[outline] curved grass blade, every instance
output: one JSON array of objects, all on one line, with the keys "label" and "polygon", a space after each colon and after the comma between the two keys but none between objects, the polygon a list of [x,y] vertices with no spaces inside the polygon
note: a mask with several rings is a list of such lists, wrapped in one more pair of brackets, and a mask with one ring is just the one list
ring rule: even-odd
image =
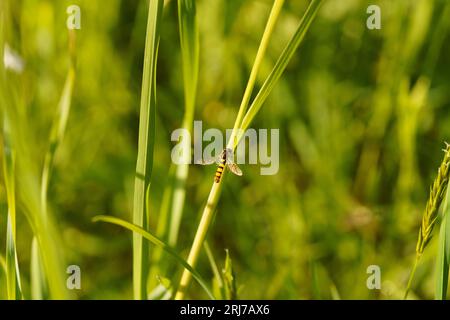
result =
[{"label": "curved grass blade", "polygon": [[61,97],[58,105],[57,114],[51,130],[50,141],[49,148],[45,156],[44,168],[43,168],[41,184],[41,201],[43,214],[46,214],[47,210],[47,197],[49,180],[56,152],[64,137],[70,111],[75,77],[75,71],[72,65],[69,70],[67,76]]},{"label": "curved grass blade", "polygon": [[7,296],[9,300],[13,300],[20,299],[22,295],[20,283],[20,277],[17,258],[16,245],[16,203],[15,180],[15,153],[11,145],[8,119],[5,114],[4,125],[4,153],[3,170],[5,182],[7,197],[8,208],[7,223],[6,254],[6,264],[7,286]]},{"label": "curved grass blade", "polygon": [[[267,46],[283,4],[285,0],[275,0],[270,13],[255,60],[247,85],[242,102],[240,106],[233,130],[228,143],[231,145],[237,135],[237,128],[248,104],[256,79],[257,74],[266,51]],[[202,215],[188,258],[188,262],[193,265],[195,265],[200,252],[215,210],[215,208],[220,197],[220,195],[223,178],[222,178],[220,183],[214,183],[208,197],[207,204],[204,209]],[[182,275],[179,288],[183,290],[177,292],[175,298],[179,300],[183,299],[185,294],[185,290],[188,286],[190,281],[191,273],[185,271]],[[227,173],[224,170],[222,177]]]},{"label": "curved grass blade", "polygon": [[[8,105],[10,104],[3,104],[4,127],[5,132],[4,139],[7,140],[5,147],[4,166],[7,189],[11,190],[14,189],[14,193],[9,191],[8,207],[9,217],[7,243],[7,262],[9,278],[9,298],[21,298],[19,277],[17,269],[17,254],[13,254],[13,247],[15,244],[15,217],[16,197],[23,207],[23,211],[29,222],[33,232],[37,239],[40,247],[45,248],[43,251],[43,264],[47,274],[52,275],[48,279],[51,297],[57,299],[62,299],[67,297],[65,286],[62,273],[64,269],[60,254],[56,245],[58,236],[50,221],[44,224],[39,198],[39,193],[38,180],[33,171],[29,154],[24,146],[26,131],[23,126],[22,121],[23,119],[15,113],[17,104]],[[11,170],[7,160],[12,154],[10,145],[14,145],[14,153],[18,155],[14,157],[14,170]],[[26,188],[12,188],[11,184],[15,179],[19,184],[27,186]],[[14,144],[9,139],[14,136]],[[12,114],[14,121],[9,121]],[[13,281],[14,273],[16,281]]]},{"label": "curved grass blade", "polygon": [[[263,103],[285,69],[292,56],[304,37],[320,6],[323,0],[313,0],[309,6],[301,21],[299,28],[290,41],[280,57],[271,73],[263,85],[241,123],[239,129],[233,130],[227,147],[234,150],[243,136],[243,132],[246,130],[261,107]],[[188,258],[188,262],[195,266],[205,238],[213,217],[220,196],[223,179],[218,183],[214,183],[211,189],[205,206],[202,215]],[[179,290],[176,294],[175,299],[180,300],[184,298],[186,289],[189,285],[191,276],[188,272],[184,272],[181,278],[180,283]],[[241,103],[241,108],[246,105]],[[275,7],[278,2],[274,2]],[[225,170],[222,175],[226,174]]]},{"label": "curved grass blade", "polygon": [[[178,0],[178,15],[183,73],[184,103],[185,109],[182,123],[182,127],[190,132],[192,131],[198,82],[199,58],[199,39],[196,15],[196,5],[194,0]],[[186,183],[189,172],[188,160],[179,165],[171,164],[169,175],[164,192],[163,201],[160,212],[158,224],[157,235],[163,239],[167,238],[169,245],[175,246],[177,242],[184,208],[186,189]],[[150,290],[157,285],[156,277],[165,267],[162,258],[162,252],[160,248],[155,248],[152,257],[152,263],[148,280]],[[190,143],[187,155],[191,154]]]},{"label": "curved grass blade", "polygon": [[211,291],[208,287],[206,283],[197,271],[192,268],[175,250],[166,243],[159,239],[155,236],[138,226],[118,218],[107,216],[97,216],[93,218],[93,222],[101,221],[121,226],[140,235],[144,238],[148,240],[155,245],[161,248],[168,253],[174,258],[186,269],[187,269],[198,282],[208,295],[210,299],[216,300],[215,299]]},{"label": "curved grass blade", "polygon": [[[8,144],[14,148],[16,166],[14,172],[14,180],[21,186],[15,190],[15,200],[22,205],[24,213],[41,248],[43,265],[47,275],[51,275],[48,279],[50,297],[56,299],[63,299],[68,297],[63,274],[64,266],[61,253],[58,249],[59,237],[51,222],[45,222],[41,210],[39,191],[39,181],[34,166],[35,162],[28,147],[31,140],[31,134],[29,130],[29,120],[23,100],[19,99],[18,84],[19,79],[8,73],[8,79],[2,63],[0,63],[0,105],[5,129],[8,134],[3,136],[8,140]],[[3,14],[0,18],[0,56],[3,57],[3,51],[5,34],[3,25],[5,16]],[[17,254],[14,258],[11,253],[8,264],[10,270],[17,267]],[[11,214],[11,237],[15,238],[15,214]],[[16,288],[20,288],[20,283],[16,281]],[[15,297],[20,297],[16,289]],[[11,213],[11,204],[9,209]]]},{"label": "curved grass blade", "polygon": [[284,0],[275,0],[273,5],[257,52],[247,84],[244,93],[238,113],[235,121],[233,133],[230,139],[230,145],[237,135],[237,131],[242,122],[243,118],[246,113],[256,81],[257,76],[265,56],[266,51],[269,44],[269,41],[273,32],[280,13],[284,3]]},{"label": "curved grass blade", "polygon": [[[51,172],[53,168],[54,160],[58,148],[62,142],[64,137],[67,125],[72,102],[72,97],[75,80],[75,33],[73,29],[69,34],[69,45],[71,61],[61,96],[59,101],[55,118],[51,130],[48,149],[45,156],[44,165],[41,178],[41,209],[45,220],[47,216],[48,189]],[[36,238],[33,238],[32,243],[31,263],[30,261],[31,270],[30,275],[32,299],[37,300],[44,299],[48,294],[42,262],[40,251]]]},{"label": "curved grass blade", "polygon": [[[153,153],[155,137],[155,118],[156,96],[156,67],[159,39],[159,26],[162,15],[164,0],[151,0],[149,6],[145,45],[144,64],[140,109],[138,150],[135,181],[133,211],[133,222],[142,228],[147,229],[149,214],[147,204],[153,164]],[[133,283],[134,299],[141,300],[146,298],[146,286],[148,266],[148,247],[139,233],[133,233]]]},{"label": "curved grass blade", "polygon": [[[198,80],[199,58],[199,48],[198,31],[196,17],[196,11],[195,0],[178,0],[179,27],[181,48],[183,71],[185,112],[182,127],[190,132],[192,131]],[[185,199],[185,186],[188,175],[188,164],[186,163],[177,166],[175,175],[174,184],[172,185],[173,191],[170,226],[169,230],[168,241],[170,245],[174,246],[177,242],[179,230]],[[190,146],[187,155],[190,156],[191,152]]]},{"label": "curved grass blade", "polygon": [[15,300],[22,299],[22,294],[20,276],[16,250],[12,227],[12,215],[8,213],[7,226],[7,239],[6,262],[7,286],[7,292],[8,300]]},{"label": "curved grass blade", "polygon": [[235,146],[238,144],[243,132],[249,127],[254,118],[261,108],[266,99],[286,68],[292,57],[304,38],[321,5],[322,0],[313,0],[310,4],[301,21],[295,33],[285,48],[274,67],[253,101],[241,124],[241,133]]},{"label": "curved grass blade", "polygon": [[[175,176],[176,166],[172,164],[169,171],[168,175],[168,179],[166,183],[166,187],[164,189],[163,195],[158,217],[158,223],[156,231],[156,236],[161,239],[167,239],[167,232],[169,221],[169,214],[170,206],[172,201],[173,193],[173,187]],[[162,258],[163,254],[163,250],[159,247],[156,247],[152,252],[150,268],[148,278],[148,289],[149,293],[148,298],[150,299],[151,294],[159,285],[157,278],[158,275],[162,274],[162,270],[165,266],[164,267]]]}]

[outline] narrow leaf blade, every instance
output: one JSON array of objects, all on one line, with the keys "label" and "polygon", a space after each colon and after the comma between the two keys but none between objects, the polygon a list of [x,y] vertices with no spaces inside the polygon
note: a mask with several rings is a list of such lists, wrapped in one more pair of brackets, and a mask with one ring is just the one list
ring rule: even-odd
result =
[{"label": "narrow leaf blade", "polygon": [[155,236],[149,232],[136,225],[123,220],[118,218],[107,216],[97,216],[92,220],[95,222],[101,221],[121,226],[140,235],[144,238],[148,240],[155,245],[161,248],[169,254],[179,262],[183,267],[189,271],[202,287],[211,299],[215,299],[211,291],[208,287],[206,283],[197,271],[190,266],[175,250],[166,243]]}]

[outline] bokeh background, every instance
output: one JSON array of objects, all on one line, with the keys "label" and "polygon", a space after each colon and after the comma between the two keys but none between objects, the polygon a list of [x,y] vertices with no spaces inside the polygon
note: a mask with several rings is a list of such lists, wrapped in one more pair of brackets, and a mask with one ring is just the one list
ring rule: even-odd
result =
[{"label": "bokeh background", "polygon": [[[450,2],[443,0],[326,0],[301,46],[253,124],[253,128],[280,128],[280,170],[276,176],[261,176],[259,165],[242,165],[243,177],[227,176],[214,223],[208,235],[208,241],[219,266],[223,267],[226,248],[230,252],[241,299],[401,299],[413,261],[416,239],[429,188],[442,158],[444,143],[450,136],[450,38]],[[81,30],[77,30],[77,64],[73,103],[63,144],[58,151],[49,190],[50,208],[62,240],[58,242],[67,264],[80,265],[82,273],[82,289],[73,293],[80,299],[132,299],[132,244],[130,232],[114,226],[92,223],[93,215],[107,214],[131,221],[134,178],[137,151],[138,117],[147,10],[147,1],[129,0],[89,1],[1,0],[8,3],[8,43],[26,62],[16,91],[28,112],[29,145],[35,166],[42,166],[52,123],[69,65],[66,7],[75,3],[81,7]],[[200,67],[195,119],[203,121],[204,128],[232,128],[272,2],[265,0],[198,0],[197,7],[200,42]],[[155,230],[171,159],[170,133],[181,125],[183,114],[183,87],[176,0],[165,3],[157,73],[157,100],[155,159],[151,191],[151,226]],[[186,258],[213,179],[214,167],[190,167],[186,200],[177,249]],[[307,0],[286,2],[274,33],[258,79],[260,86],[295,30],[308,4]],[[412,297],[430,299],[434,297],[434,271],[438,236],[431,243],[417,271]],[[17,246],[24,295],[29,295],[31,231],[26,218],[19,208]],[[368,30],[366,9],[372,3],[381,7],[382,30]],[[3,182],[0,188],[0,249],[6,241],[6,194]],[[381,266],[382,290],[367,290],[368,265]],[[203,253],[197,269],[209,281],[213,276],[207,258]],[[182,269],[174,263],[164,276],[177,282]],[[207,298],[198,284],[193,283],[189,291],[190,298]],[[0,298],[5,298],[5,283],[3,273],[0,277]]]}]

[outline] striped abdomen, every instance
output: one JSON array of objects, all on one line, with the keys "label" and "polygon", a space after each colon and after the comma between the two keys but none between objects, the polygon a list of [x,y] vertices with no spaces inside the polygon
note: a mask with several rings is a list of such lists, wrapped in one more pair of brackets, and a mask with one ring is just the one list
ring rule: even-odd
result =
[{"label": "striped abdomen", "polygon": [[215,174],[215,179],[213,180],[217,183],[219,183],[225,167],[226,160],[226,156],[225,154],[222,158],[218,167]]}]

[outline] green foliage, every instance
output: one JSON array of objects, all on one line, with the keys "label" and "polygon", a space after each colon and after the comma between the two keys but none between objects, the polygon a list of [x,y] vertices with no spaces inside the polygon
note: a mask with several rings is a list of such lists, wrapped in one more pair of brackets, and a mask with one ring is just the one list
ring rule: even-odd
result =
[{"label": "green foliage", "polygon": [[222,270],[224,283],[224,295],[225,299],[231,300],[235,300],[238,298],[237,293],[235,274],[233,270],[232,263],[228,250],[226,250],[226,256],[224,269]]},{"label": "green foliage", "polygon": [[[162,16],[163,0],[151,0],[149,7],[145,47],[139,123],[139,133],[138,150],[136,170],[134,195],[133,216],[133,222],[140,226],[148,230],[148,224],[150,211],[148,205],[148,201],[153,165],[153,156],[156,130],[155,130],[156,86],[156,70],[159,40],[159,33],[160,21]],[[133,267],[134,299],[145,299],[147,295],[146,293],[148,264],[148,247],[143,241],[141,234],[133,234]]]},{"label": "green foliage", "polygon": [[449,274],[450,256],[450,224],[449,211],[450,213],[449,201],[450,189],[447,189],[445,204],[443,210],[443,218],[441,224],[438,249],[436,261],[436,290],[435,295],[436,299],[446,300],[447,295]]},{"label": "green foliage", "polygon": [[[402,299],[414,257],[417,237],[437,169],[442,162],[441,148],[450,135],[449,86],[450,1],[440,0],[380,0],[381,30],[366,29],[368,2],[355,0],[297,1],[246,0],[152,1],[76,1],[81,10],[81,30],[73,30],[77,40],[76,50],[68,53],[67,1],[4,0],[0,2],[0,58],[8,50],[21,58],[25,68],[20,72],[0,66],[1,151],[0,218],[0,299],[14,298],[159,299],[174,298],[185,266],[159,245],[151,245],[141,233],[133,231],[133,244],[127,231],[91,222],[93,215],[110,212],[168,244],[184,262],[193,267],[206,288],[214,288],[214,297],[223,298],[226,284],[222,269],[226,264],[225,247],[232,253],[232,269],[238,280],[238,299]],[[226,176],[208,200],[214,168],[194,165],[176,166],[171,163],[171,133],[180,126],[190,129],[194,120],[203,120],[203,129],[251,128],[280,130],[280,169],[275,176],[261,176],[259,165],[242,165],[243,178]],[[442,185],[427,210],[422,244],[427,244],[411,284],[410,299],[448,298],[448,207],[443,205],[441,220],[437,206],[445,198]],[[66,289],[66,265],[78,264],[82,272],[82,289],[71,294]],[[374,264],[381,266],[382,290],[367,290],[367,266]],[[193,260],[187,258],[206,203],[214,204],[204,223]],[[210,297],[201,284],[194,280],[184,296],[196,300]],[[76,76],[71,72],[76,55]]]},{"label": "green foliage", "polygon": [[211,299],[215,299],[211,292],[206,283],[195,269],[192,268],[185,260],[180,257],[178,253],[166,243],[159,239],[155,236],[136,225],[130,223],[117,218],[106,216],[98,216],[93,219],[94,222],[101,221],[110,223],[118,225],[137,233],[155,245],[159,247],[168,253],[174,258],[186,269],[187,269],[200,284]]}]

